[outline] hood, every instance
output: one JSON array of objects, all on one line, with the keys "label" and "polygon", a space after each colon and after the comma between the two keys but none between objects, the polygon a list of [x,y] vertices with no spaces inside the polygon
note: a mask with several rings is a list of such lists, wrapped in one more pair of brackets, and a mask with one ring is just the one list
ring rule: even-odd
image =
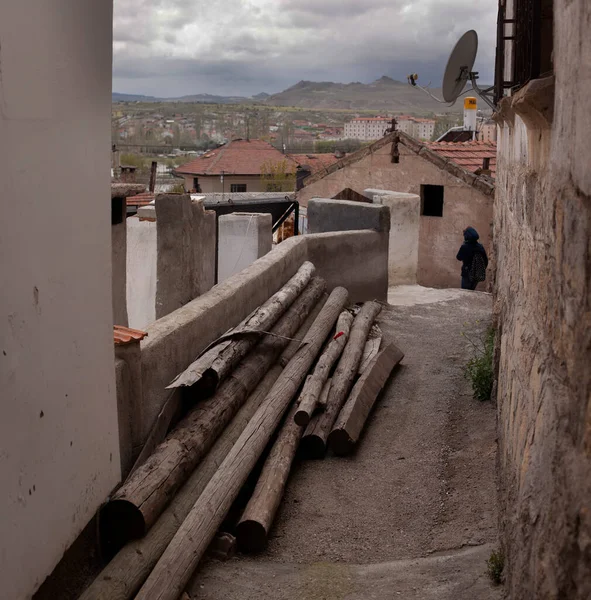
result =
[{"label": "hood", "polygon": [[464,231],[464,240],[467,241],[471,241],[475,242],[479,239],[479,235],[477,231],[472,227],[467,227]]}]

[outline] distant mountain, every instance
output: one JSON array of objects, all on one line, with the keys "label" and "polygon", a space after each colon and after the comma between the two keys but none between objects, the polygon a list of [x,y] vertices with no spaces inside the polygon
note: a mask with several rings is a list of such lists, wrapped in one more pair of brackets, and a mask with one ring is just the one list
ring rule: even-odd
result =
[{"label": "distant mountain", "polygon": [[152,96],[138,95],[112,92],[112,102],[158,102],[162,100]]},{"label": "distant mountain", "polygon": [[[258,99],[239,96],[222,96],[207,94],[201,94],[189,95],[173,98],[167,98],[139,95],[119,93],[113,92],[112,97],[112,102],[174,102],[195,103],[218,104],[245,104],[252,103]],[[269,96],[266,93],[265,98]]]},{"label": "distant mountain", "polygon": [[[290,106],[309,109],[340,109],[390,111],[417,113],[435,112],[439,113],[448,112],[456,113],[462,111],[462,104],[460,100],[452,107],[438,103],[426,94],[404,82],[384,76],[368,85],[358,82],[347,83],[301,81],[282,92],[272,95],[261,93],[249,98],[240,96],[224,96],[205,94],[188,95],[175,98],[159,98],[147,96],[117,93],[113,93],[113,102],[175,102],[221,104],[243,104],[258,103],[273,106]],[[441,89],[431,89],[435,96],[441,97]]]},{"label": "distant mountain", "polygon": [[[451,108],[437,102],[419,90],[410,86],[405,82],[398,81],[388,77],[384,76],[374,82],[367,84],[356,82],[347,84],[328,82],[321,82],[301,81],[281,93],[275,94],[266,99],[265,103],[275,106],[294,106],[304,108],[327,109],[352,109],[359,110],[368,109],[390,111],[415,112],[458,112],[462,107],[458,104]],[[437,96],[441,95],[441,89],[433,89],[432,93]]]}]

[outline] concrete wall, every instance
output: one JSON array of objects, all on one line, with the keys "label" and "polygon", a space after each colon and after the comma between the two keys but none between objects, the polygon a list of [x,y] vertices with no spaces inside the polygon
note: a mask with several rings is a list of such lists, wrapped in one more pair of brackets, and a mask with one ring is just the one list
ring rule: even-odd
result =
[{"label": "concrete wall", "polygon": [[127,301],[130,327],[142,329],[159,318],[171,312],[209,290],[215,284],[215,253],[216,249],[215,212],[204,210],[202,200],[191,200],[188,195],[157,195],[155,206],[143,207],[138,211],[138,215],[127,219],[128,234],[127,275]]},{"label": "concrete wall", "polygon": [[[463,239],[463,230],[469,225],[477,228],[485,248],[490,249],[493,199],[487,196],[409,150],[403,144],[399,145],[400,161],[397,165],[391,162],[391,145],[387,144],[366,157],[307,186],[298,192],[298,201],[305,207],[311,198],[331,198],[347,187],[362,193],[368,187],[420,195],[420,184],[445,185],[443,217],[421,216],[419,228],[418,271],[417,282],[422,285],[437,287],[460,287],[461,281],[460,271],[461,266],[455,258]],[[480,284],[479,290],[485,288],[486,284]]]},{"label": "concrete wall", "polygon": [[127,218],[127,309],[130,327],[142,330],[156,320],[157,255],[157,227],[155,219],[155,209],[151,208],[154,214],[154,220],[141,219],[137,216]]},{"label": "concrete wall", "polygon": [[[0,81],[0,219],[1,291],[0,296],[0,386],[2,401],[0,468],[0,576],[3,598],[15,600],[30,598],[120,479],[120,469],[112,327],[110,161],[112,2],[53,0],[0,3],[1,76]],[[64,178],[64,164],[75,176]]]},{"label": "concrete wall", "polygon": [[276,246],[273,250],[245,269],[174,312],[158,320],[147,328],[148,336],[142,343],[142,378],[143,400],[138,418],[143,423],[143,431],[146,436],[167,396],[165,387],[194,360],[200,351],[264,302],[292,277],[305,260],[310,260],[315,264],[318,274],[326,279],[329,289],[341,284],[349,289],[351,302],[375,299],[385,301],[387,294],[387,266],[388,212],[385,208],[348,203],[360,207],[368,207],[374,211],[373,223],[382,223],[383,230],[340,231],[293,237]]},{"label": "concrete wall", "polygon": [[554,50],[555,91],[551,80],[533,82],[503,104],[500,121],[497,195],[495,209],[495,251],[497,262],[495,313],[499,329],[498,374],[499,459],[501,479],[500,499],[503,539],[506,555],[508,593],[514,598],[581,599],[591,597],[591,248],[591,173],[589,165],[591,131],[591,39],[584,25],[591,23],[591,4],[585,0],[557,0],[554,4],[555,33]]},{"label": "concrete wall", "polygon": [[[420,199],[419,195],[392,192],[376,193],[370,193],[374,198],[374,202],[388,207],[390,215],[389,259],[388,272],[390,286],[401,285],[412,285],[417,283],[418,261],[419,257],[420,215]],[[369,190],[365,190],[366,195]]]},{"label": "concrete wall", "polygon": [[205,211],[202,199],[193,201],[188,195],[172,195],[158,195],[155,200],[157,224],[157,278],[156,301],[156,319],[166,315],[209,290],[215,283],[216,216],[213,211]]},{"label": "concrete wall", "polygon": [[232,275],[241,271],[259,258],[271,251],[273,239],[272,228],[272,214],[254,213],[235,213],[220,216],[218,220],[218,282],[222,282]]}]

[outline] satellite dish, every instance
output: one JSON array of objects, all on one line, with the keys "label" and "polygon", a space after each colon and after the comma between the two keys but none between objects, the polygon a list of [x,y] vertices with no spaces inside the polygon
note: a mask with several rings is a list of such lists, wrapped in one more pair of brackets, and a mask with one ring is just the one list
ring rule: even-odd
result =
[{"label": "satellite dish", "polygon": [[478,46],[478,37],[476,31],[470,30],[462,36],[455,46],[448,60],[443,81],[442,92],[444,100],[449,103],[454,103],[457,99],[465,87],[467,82],[470,78],[476,57]]},{"label": "satellite dish", "polygon": [[410,85],[419,89],[441,104],[453,105],[457,99],[462,93],[468,81],[470,81],[473,89],[494,112],[496,108],[494,94],[494,86],[490,86],[484,89],[480,88],[477,83],[479,73],[472,71],[476,57],[478,46],[478,37],[476,31],[470,30],[463,35],[455,46],[448,60],[443,81],[442,89],[443,101],[435,96],[429,89],[429,85],[423,86],[418,84],[418,74],[410,74],[407,78]]}]

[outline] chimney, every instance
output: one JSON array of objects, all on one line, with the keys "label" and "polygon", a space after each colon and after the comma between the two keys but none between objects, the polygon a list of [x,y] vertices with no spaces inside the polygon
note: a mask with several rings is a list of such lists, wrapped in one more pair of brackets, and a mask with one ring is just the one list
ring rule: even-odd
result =
[{"label": "chimney", "polygon": [[464,101],[464,130],[473,132],[472,138],[475,139],[476,133],[477,111],[477,99],[474,97],[466,97]]},{"label": "chimney", "polygon": [[124,183],[136,183],[136,166],[121,166],[120,181]]},{"label": "chimney", "polygon": [[482,168],[480,174],[483,175],[491,176],[490,163],[490,159],[489,157],[485,157],[484,159],[483,157],[483,163]]},{"label": "chimney", "polygon": [[296,170],[296,192],[301,190],[304,186],[304,181],[311,173],[310,167],[305,165],[303,166],[298,166]]}]

